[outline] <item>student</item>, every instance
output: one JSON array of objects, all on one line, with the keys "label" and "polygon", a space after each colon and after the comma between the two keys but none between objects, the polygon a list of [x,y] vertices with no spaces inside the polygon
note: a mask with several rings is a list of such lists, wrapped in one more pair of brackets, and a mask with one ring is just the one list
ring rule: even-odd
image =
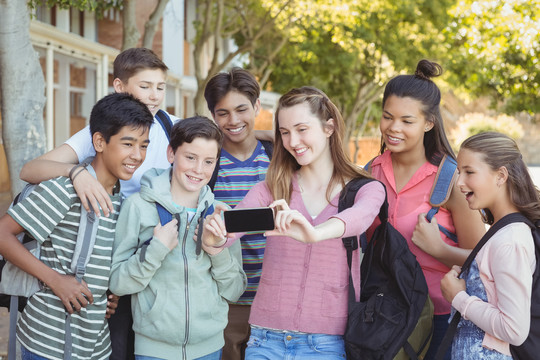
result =
[{"label": "student", "polygon": [[[167,67],[152,50],[145,48],[132,48],[121,52],[114,60],[114,75],[113,86],[116,93],[126,92],[130,93],[146,105],[154,117],[154,122],[150,129],[149,136],[151,145],[148,149],[146,159],[129,180],[121,180],[122,195],[126,197],[140,190],[141,175],[150,168],[166,168],[171,166],[167,159],[166,149],[169,143],[168,137],[157,119],[158,110],[162,116],[172,117],[163,110],[159,110],[164,99],[166,84]],[[57,176],[67,176],[74,166],[95,153],[92,144],[87,126],[57,148],[25,164],[21,170],[20,177],[27,182],[34,183],[47,180]],[[113,350],[111,360],[133,359],[133,337],[130,301],[129,297],[121,297],[115,314],[109,320]],[[108,216],[114,210],[105,190],[88,172],[84,171],[77,176],[73,184],[84,206],[88,211],[88,203],[92,204],[92,209],[103,209],[104,215]],[[111,293],[110,298],[115,298]]]},{"label": "student", "polygon": [[[126,198],[140,189],[140,180],[144,172],[151,168],[166,168],[171,165],[167,162],[166,149],[169,143],[167,135],[156,117],[158,112],[166,116],[172,117],[160,108],[164,98],[166,86],[167,67],[152,50],[144,48],[132,48],[122,52],[115,58],[113,74],[114,78],[113,85],[115,92],[128,92],[146,105],[154,117],[154,124],[150,129],[150,141],[152,145],[148,149],[146,160],[128,181],[121,181],[122,193]],[[67,176],[74,165],[95,154],[87,126],[74,135],[59,147],[25,164],[22,169],[20,175],[21,179],[31,183],[44,181],[56,176]],[[93,208],[98,210],[98,202],[107,217],[111,209],[111,204],[104,190],[89,173],[83,172],[77,178],[74,185],[86,209],[89,201]]]},{"label": "student", "polygon": [[[340,193],[346,183],[353,178],[370,177],[367,173],[353,164],[343,150],[344,121],[337,108],[322,91],[310,86],[292,90],[280,98],[275,117],[276,140],[273,157],[265,181],[254,186],[236,208],[271,206],[276,212],[276,230],[266,232],[267,241],[260,284],[253,303],[250,316],[251,334],[246,353],[246,359],[283,359],[293,355],[299,359],[343,359],[345,355],[343,336],[347,320],[348,270],[346,251],[341,238],[362,233],[369,227],[377,215],[385,197],[384,187],[376,180],[364,186],[358,191],[354,206],[338,213],[337,206]],[[203,234],[203,241],[212,246],[229,246],[240,234],[227,234],[219,210],[214,215],[206,219]],[[353,265],[359,267],[359,256],[356,250]]]},{"label": "student", "polygon": [[[111,352],[108,326],[106,321],[107,291],[111,265],[112,247],[117,214],[99,217],[99,227],[91,257],[82,282],[77,282],[71,269],[71,259],[75,247],[81,213],[81,201],[74,189],[70,177],[59,177],[41,183],[31,194],[12,208],[0,220],[0,252],[6,259],[43,282],[45,286],[30,298],[17,324],[17,337],[21,345],[23,359],[35,359],[35,356],[52,359],[62,359],[64,354],[64,326],[67,312],[71,314],[72,358],[107,359]],[[91,164],[99,182],[107,192],[115,209],[119,209],[121,200],[118,180],[128,180],[144,160],[149,141],[148,132],[153,118],[147,107],[129,94],[112,94],[101,99],[94,107],[90,116],[90,131],[96,154]],[[27,230],[41,245],[41,262],[24,248],[14,235]],[[77,169],[71,177],[80,176],[81,169]]]},{"label": "student", "polygon": [[[173,126],[167,157],[173,166],[166,169],[151,169],[143,175],[140,192],[128,198],[124,203],[120,212],[114,246],[110,286],[113,293],[121,295],[131,294],[135,336],[135,359],[145,359],[149,357],[163,359],[221,359],[221,349],[224,345],[223,331],[227,323],[228,301],[236,301],[245,290],[246,278],[241,265],[241,252],[239,244],[228,249],[219,249],[203,245],[204,253],[196,255],[196,243],[193,239],[200,217],[216,205],[213,194],[207,184],[217,163],[223,137],[215,123],[205,117],[197,116],[180,121]],[[164,225],[159,225],[158,204],[172,214],[173,220]]]},{"label": "student", "polygon": [[[371,174],[386,186],[389,208],[389,221],[407,240],[411,251],[416,257],[423,270],[428,286],[430,297],[434,305],[434,333],[425,359],[432,359],[435,354],[448,326],[450,304],[442,297],[439,282],[453,264],[461,265],[470,251],[464,250],[473,248],[486,231],[478,213],[468,209],[466,201],[455,184],[449,199],[439,210],[430,223],[426,221],[425,215],[431,208],[429,201],[429,194],[435,180],[439,163],[444,155],[455,157],[446,137],[440,112],[440,91],[431,78],[442,74],[442,68],[437,64],[424,59],[418,63],[415,75],[400,75],[387,82],[383,97],[383,113],[380,124],[381,137],[381,155],[374,159],[370,166]],[[438,223],[457,235],[458,240],[457,244],[438,231]],[[444,241],[432,241],[442,237]]]},{"label": "student", "polygon": [[[458,278],[462,268],[455,265],[441,281],[442,294],[462,316],[452,344],[452,359],[512,359],[508,344],[521,345],[528,336],[530,323],[532,276],[536,266],[535,249],[530,227],[526,223],[519,222],[506,225],[494,234],[479,251],[463,280]],[[471,209],[484,211],[486,223],[492,225],[508,214],[519,212],[534,223],[540,220],[540,193],[533,183],[515,141],[503,134],[488,132],[475,135],[464,141],[458,154],[459,186]]]},{"label": "student", "polygon": [[[271,142],[257,140],[254,134],[255,119],[260,110],[260,87],[253,75],[242,68],[234,68],[229,72],[219,73],[210,80],[205,89],[204,95],[211,113],[224,136],[223,148],[219,162],[209,185],[213,189],[216,199],[234,207],[242,200],[252,186],[265,179],[273,147]],[[241,239],[244,270],[248,278],[247,290],[238,301],[229,305],[229,322],[225,331],[225,346],[223,350],[224,359],[239,360],[244,358],[245,349],[250,333],[248,321],[251,305],[259,283],[266,239],[262,233],[244,235]]]}]

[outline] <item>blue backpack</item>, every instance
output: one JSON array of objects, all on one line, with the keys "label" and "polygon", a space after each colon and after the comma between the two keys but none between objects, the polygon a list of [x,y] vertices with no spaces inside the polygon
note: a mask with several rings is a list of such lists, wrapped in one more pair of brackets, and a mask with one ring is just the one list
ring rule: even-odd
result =
[{"label": "blue backpack", "polygon": [[[440,207],[444,205],[448,200],[451,194],[453,186],[457,179],[457,161],[451,157],[444,155],[439,165],[438,170],[436,175],[436,179],[430,192],[430,198],[429,202],[432,207],[428,212],[426,216],[427,221],[431,222],[432,218],[436,215]],[[439,230],[443,233],[450,239],[457,243],[457,236],[440,224],[438,224]],[[375,158],[367,163],[364,167],[364,170],[370,172],[370,168],[371,164]]]}]

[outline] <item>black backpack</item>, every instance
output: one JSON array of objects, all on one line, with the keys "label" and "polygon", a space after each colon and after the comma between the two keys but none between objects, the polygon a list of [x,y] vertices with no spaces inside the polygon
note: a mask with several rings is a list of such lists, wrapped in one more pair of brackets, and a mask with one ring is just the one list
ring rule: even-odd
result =
[{"label": "black backpack", "polygon": [[[530,220],[520,213],[512,213],[505,216],[494,224],[489,229],[469,255],[462,267],[461,274],[464,274],[471,265],[477,254],[484,245],[498,230],[511,223],[522,222],[528,225],[531,229],[535,247],[536,267],[533,276],[531,299],[531,318],[529,335],[523,344],[519,346],[510,345],[511,354],[514,359],[525,360],[535,359],[540,353],[540,220],[534,225]],[[436,355],[436,359],[442,359],[446,350],[450,345],[452,341],[461,317],[460,313],[456,312],[452,318],[448,329]]]},{"label": "black backpack", "polygon": [[[415,359],[426,350],[431,337],[433,308],[428,295],[428,287],[421,268],[416,259],[409,249],[406,239],[388,222],[388,205],[386,198],[379,212],[380,225],[376,228],[371,240],[367,245],[361,264],[360,302],[356,301],[353,281],[350,271],[349,282],[348,320],[344,337],[347,359],[393,359],[397,356]],[[342,191],[339,202],[338,211],[341,211],[353,205],[356,194],[360,187],[374,179],[352,179]],[[351,270],[352,251],[358,247],[357,237],[342,238],[347,251],[349,270]]]}]

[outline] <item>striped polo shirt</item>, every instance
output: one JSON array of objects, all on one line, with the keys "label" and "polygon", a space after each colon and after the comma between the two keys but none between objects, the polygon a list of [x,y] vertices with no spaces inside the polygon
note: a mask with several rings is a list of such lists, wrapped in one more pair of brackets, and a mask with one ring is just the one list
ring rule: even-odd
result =
[{"label": "striped polo shirt", "polygon": [[[266,174],[270,160],[262,144],[258,141],[257,146],[251,157],[244,161],[240,161],[231,155],[224,149],[222,149],[219,166],[220,166],[214,190],[215,199],[223,202],[234,208],[245,196],[252,186],[265,179]],[[248,233],[241,238],[243,265],[248,281],[246,290],[236,304],[247,305],[251,305],[257,290],[262,270],[262,265],[266,239],[261,232],[257,233]]]},{"label": "striped polo shirt", "polygon": [[[81,209],[81,203],[69,178],[59,177],[42,183],[24,199],[8,211],[8,214],[42,245],[41,252],[41,261],[54,270],[62,274],[73,275],[71,269],[71,261],[77,238]],[[105,319],[107,300],[107,293],[115,228],[121,202],[118,188],[111,197],[115,211],[109,217],[101,216],[94,247],[83,278],[93,295],[94,303],[71,315],[72,359],[107,359],[111,352],[108,326]],[[28,350],[43,357],[62,360],[64,351],[65,307],[49,287],[45,287],[30,298],[17,324],[17,338]]]}]

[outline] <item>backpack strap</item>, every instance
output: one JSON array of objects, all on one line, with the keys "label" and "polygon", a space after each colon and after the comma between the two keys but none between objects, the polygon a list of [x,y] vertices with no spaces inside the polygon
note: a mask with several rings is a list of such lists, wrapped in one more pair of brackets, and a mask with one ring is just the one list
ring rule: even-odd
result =
[{"label": "backpack strap", "polygon": [[[208,201],[205,201],[205,208],[202,213],[198,220],[198,229],[202,229],[203,226],[203,222],[206,217],[214,212],[214,208],[213,204],[208,205]],[[202,246],[202,230],[199,230],[197,233],[196,246],[196,256],[199,256],[201,252]]]},{"label": "backpack strap", "polygon": [[170,141],[170,138],[172,126],[172,121],[166,112],[160,109],[156,114],[156,118],[162,127],[166,135],[168,140]]},{"label": "backpack strap", "polygon": [[375,156],[377,157],[372,158],[363,168],[366,172],[371,173],[371,166],[372,162],[379,156]]},{"label": "backpack strap", "polygon": [[[523,222],[532,228],[534,225],[525,216],[520,213],[512,213],[505,216],[492,225],[468,256],[463,265],[461,271],[459,278],[469,269],[473,261],[480,250],[494,234],[504,227],[512,223]],[[451,344],[457,328],[457,326],[461,318],[461,313],[456,311],[450,322],[449,326],[442,341],[439,346],[435,359],[440,360],[444,359],[444,357],[448,348]]]},{"label": "backpack strap", "polygon": [[[94,246],[99,224],[99,220],[96,216],[91,204],[89,202],[90,211],[88,211],[81,205],[80,221],[74,253],[71,262],[71,269],[75,275],[76,281],[81,282],[86,271],[86,267],[90,259]],[[71,315],[66,311],[65,324],[65,334],[64,355],[64,359],[71,359],[72,347],[71,322]],[[96,178],[96,174],[91,165],[87,165],[87,170]],[[92,159],[85,159],[85,163],[91,163]]]},{"label": "backpack strap", "polygon": [[[363,186],[368,183],[377,180],[368,178],[355,178],[350,181],[346,185],[341,192],[338,205],[338,212],[342,211],[353,206],[358,190]],[[347,252],[347,260],[349,268],[349,272],[351,272],[352,260],[352,252],[358,248],[358,236],[352,236],[350,237],[342,238],[342,241]],[[365,236],[365,233],[361,235],[361,236]]]},{"label": "backpack strap", "polygon": [[270,160],[272,159],[273,154],[273,150],[274,146],[273,142],[265,140],[259,140],[262,144],[267,155]]},{"label": "backpack strap", "polygon": [[[454,185],[457,179],[457,161],[445,154],[439,166],[433,186],[431,190],[429,202],[432,207],[428,212],[426,216],[427,221],[430,222],[435,215],[439,210],[439,208],[447,202],[451,194]],[[439,223],[439,230],[449,238],[457,243],[457,236]]]},{"label": "backpack strap", "polygon": [[[214,169],[214,171],[210,180],[208,183],[208,185],[213,192],[217,181],[219,171],[220,167],[220,154],[218,154],[218,161]],[[271,160],[273,155],[273,142],[264,140],[258,140],[263,146],[263,148],[269,159]]]},{"label": "backpack strap", "polygon": [[[173,220],[173,215],[167,210],[159,203],[155,202],[156,207],[158,214],[160,222],[162,226],[168,223]],[[146,254],[147,248],[152,240],[152,236],[151,238],[147,240],[142,244],[139,258],[140,262],[144,262]]]}]

